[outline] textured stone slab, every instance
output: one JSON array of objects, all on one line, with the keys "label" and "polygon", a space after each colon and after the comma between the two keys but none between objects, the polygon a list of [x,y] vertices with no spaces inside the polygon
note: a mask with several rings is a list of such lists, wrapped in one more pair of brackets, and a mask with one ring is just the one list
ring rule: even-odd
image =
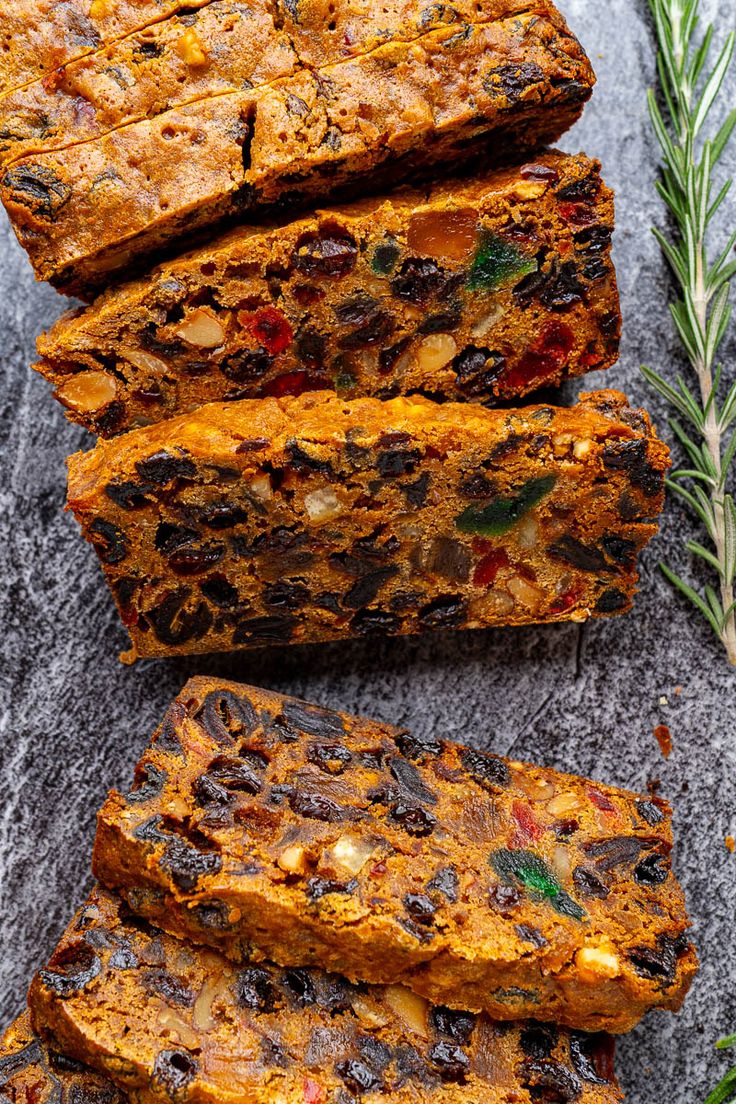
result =
[{"label": "textured stone slab", "polygon": [[[736,1024],[734,913],[736,906],[736,858],[725,849],[724,835],[736,832],[736,683],[706,629],[672,593],[655,568],[661,557],[690,572],[679,537],[692,523],[670,502],[664,531],[645,556],[642,593],[634,612],[624,620],[594,625],[457,634],[412,641],[372,642],[122,668],[115,656],[126,643],[91,551],[79,538],[71,518],[63,513],[64,456],[87,443],[84,432],[68,425],[41,380],[28,373],[34,335],[64,309],[64,300],[34,282],[4,219],[0,227],[0,315],[2,383],[0,518],[2,763],[0,822],[0,1019],[4,1026],[21,1006],[31,971],[43,961],[88,887],[94,816],[109,786],[125,784],[155,722],[190,673],[209,671],[308,697],[325,704],[466,740],[479,746],[639,789],[657,778],[676,808],[677,868],[689,895],[703,967],[681,1015],[655,1014],[621,1044],[619,1070],[631,1104],[695,1104],[726,1068],[726,1058],[711,1051],[715,1038]],[[617,253],[625,319],[623,362],[606,377],[664,420],[662,407],[651,401],[637,368],[642,361],[670,370],[676,345],[663,303],[669,283],[648,227],[662,212],[653,190],[657,157],[645,112],[645,89],[654,76],[645,0],[567,0],[561,5],[597,66],[600,82],[583,121],[562,145],[601,157],[607,179],[618,191]],[[661,722],[670,726],[675,746],[665,762],[651,732]],[[726,5],[707,0],[703,14],[735,22]],[[736,100],[736,73],[724,101]],[[736,342],[732,337],[727,360],[736,364]],[[733,224],[736,198],[727,212]]]}]

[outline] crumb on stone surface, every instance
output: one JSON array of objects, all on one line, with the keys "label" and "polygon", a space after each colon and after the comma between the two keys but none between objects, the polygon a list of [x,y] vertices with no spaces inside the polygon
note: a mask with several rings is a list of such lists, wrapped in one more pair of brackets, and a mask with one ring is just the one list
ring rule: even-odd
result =
[{"label": "crumb on stone surface", "polygon": [[662,754],[665,759],[669,758],[672,752],[673,748],[672,734],[667,725],[661,724],[655,727],[653,733]]}]

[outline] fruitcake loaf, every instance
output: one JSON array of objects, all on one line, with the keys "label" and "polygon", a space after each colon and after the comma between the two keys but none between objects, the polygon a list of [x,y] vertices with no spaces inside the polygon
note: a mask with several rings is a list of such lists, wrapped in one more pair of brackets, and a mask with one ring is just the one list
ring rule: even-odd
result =
[{"label": "fruitcake loaf", "polygon": [[627,1031],[652,1007],[679,1008],[696,968],[683,894],[672,872],[670,810],[664,802],[557,772],[506,760],[434,738],[421,739],[397,728],[320,709],[295,699],[211,678],[195,678],[182,690],[139,764],[130,794],[112,793],[100,813],[92,867],[99,880],[124,895],[132,909],[172,933],[221,948],[235,962],[260,954],[288,966],[318,965],[370,983],[401,983],[436,1003],[487,1012],[500,1021],[531,1016],[586,1030]]},{"label": "fruitcake loaf", "polygon": [[189,9],[162,19],[0,97],[0,156],[6,165],[22,156],[74,145],[209,95],[237,92],[291,75],[306,64],[321,67],[367,52],[389,40],[408,40],[447,24],[462,29],[468,22],[481,23],[533,8],[535,0],[463,0],[450,6],[403,0],[391,5],[341,3],[331,16],[321,4],[292,6],[294,14],[267,0],[244,5],[241,0],[213,0],[198,11]]},{"label": "fruitcake loaf", "polygon": [[127,1104],[127,1097],[108,1078],[84,1066],[75,1060],[50,1050],[33,1031],[29,1015],[26,1011],[10,1025],[0,1040],[0,1099],[5,1104]]},{"label": "fruitcake loaf", "polygon": [[620,392],[594,392],[569,409],[540,406],[501,411],[468,404],[436,404],[422,398],[340,400],[334,393],[314,392],[297,397],[209,404],[190,414],[135,430],[70,458],[68,503],[97,552],[138,655],[147,657],[440,629],[585,619],[627,611],[635,591],[637,554],[655,532],[668,453],[643,412],[630,409]]},{"label": "fruitcake loaf", "polygon": [[182,9],[196,10],[209,0],[63,0],[11,0],[4,4],[0,26],[0,95],[14,90],[76,59],[92,53],[105,44],[153,23]]},{"label": "fruitcake loaf", "polygon": [[601,180],[597,161],[545,152],[534,162],[464,180],[324,210],[271,229],[239,228],[210,245],[159,267],[148,276],[105,293],[93,306],[62,318],[39,342],[39,371],[52,382],[70,418],[106,436],[195,408],[209,401],[334,389],[343,397],[417,392],[487,402],[510,398],[595,368],[607,368],[617,356],[620,327],[617,286],[610,255],[614,199]]},{"label": "fruitcake loaf", "polygon": [[388,43],[366,54],[315,70],[305,69],[267,86],[201,99],[124,126],[83,144],[22,157],[3,172],[0,194],[22,245],[27,249],[37,275],[70,292],[81,293],[110,280],[114,272],[183,234],[190,235],[228,216],[279,208],[291,211],[295,203],[367,184],[373,189],[482,150],[485,158],[496,159],[555,141],[579,115],[595,79],[583,50],[548,0],[537,0],[532,9],[509,18],[430,30],[413,41]]},{"label": "fruitcake loaf", "polygon": [[197,12],[185,11],[145,28],[0,98],[0,156],[5,166],[26,155],[64,148],[96,138],[118,127],[155,116],[174,107],[213,95],[236,92],[293,74],[298,60],[286,32],[275,26],[271,5],[265,0],[246,6],[239,0],[215,0]]},{"label": "fruitcake loaf", "polygon": [[52,1044],[109,1076],[139,1104],[189,1104],[345,1104],[356,1099],[407,1104],[519,1104],[558,1099],[589,1104],[613,1104],[621,1099],[613,1072],[611,1038],[570,1033],[538,1024],[498,1025],[483,1017],[431,1005],[397,984],[381,989],[354,985],[318,970],[276,967],[263,962],[234,966],[215,952],[191,947],[131,917],[116,899],[98,889],[74,921],[47,966],[35,979],[29,996],[36,1027]]}]

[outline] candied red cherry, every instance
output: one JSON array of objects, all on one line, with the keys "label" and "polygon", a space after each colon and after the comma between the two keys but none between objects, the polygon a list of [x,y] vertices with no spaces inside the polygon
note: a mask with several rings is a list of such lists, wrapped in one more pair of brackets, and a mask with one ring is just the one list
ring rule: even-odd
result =
[{"label": "candied red cherry", "polygon": [[558,322],[551,322],[544,329],[535,343],[521,358],[517,364],[503,373],[499,382],[504,388],[513,389],[538,385],[553,378],[566,363],[575,343],[574,333],[568,325]]},{"label": "candied red cherry", "polygon": [[473,576],[473,584],[479,587],[490,586],[495,580],[500,570],[504,567],[508,567],[510,562],[507,553],[502,549],[491,549],[477,564]]},{"label": "candied red cherry", "polygon": [[238,315],[238,319],[241,324],[256,340],[263,349],[272,356],[285,352],[291,344],[294,336],[292,327],[283,312],[273,307],[265,307],[253,313],[241,311]]},{"label": "candied red cherry", "polygon": [[325,379],[302,370],[297,370],[292,372],[282,374],[270,380],[262,387],[261,392],[262,396],[271,397],[297,396],[309,391],[326,389],[329,385]]},{"label": "candied red cherry", "polygon": [[297,285],[293,290],[294,297],[298,305],[304,307],[311,306],[324,299],[326,295],[326,290],[310,285]]},{"label": "candied red cherry", "polygon": [[584,588],[581,584],[575,584],[566,590],[553,601],[550,607],[550,613],[563,613],[570,609],[575,605],[582,595]]}]

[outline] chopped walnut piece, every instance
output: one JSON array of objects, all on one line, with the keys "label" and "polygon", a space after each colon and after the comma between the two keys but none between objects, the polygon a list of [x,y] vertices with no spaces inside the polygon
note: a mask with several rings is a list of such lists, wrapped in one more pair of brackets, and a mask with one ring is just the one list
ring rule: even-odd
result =
[{"label": "chopped walnut piece", "polygon": [[386,987],[385,996],[386,1001],[410,1031],[423,1037],[428,1038],[428,1001],[400,984]]},{"label": "chopped walnut piece", "polygon": [[175,330],[176,335],[189,344],[204,348],[216,348],[223,344],[225,337],[225,331],[219,320],[206,310],[200,308],[191,313]]},{"label": "chopped walnut piece", "polygon": [[61,402],[65,405],[76,411],[88,413],[97,411],[114,400],[117,394],[117,387],[115,378],[101,371],[90,370],[77,373],[58,387],[57,394]]}]

